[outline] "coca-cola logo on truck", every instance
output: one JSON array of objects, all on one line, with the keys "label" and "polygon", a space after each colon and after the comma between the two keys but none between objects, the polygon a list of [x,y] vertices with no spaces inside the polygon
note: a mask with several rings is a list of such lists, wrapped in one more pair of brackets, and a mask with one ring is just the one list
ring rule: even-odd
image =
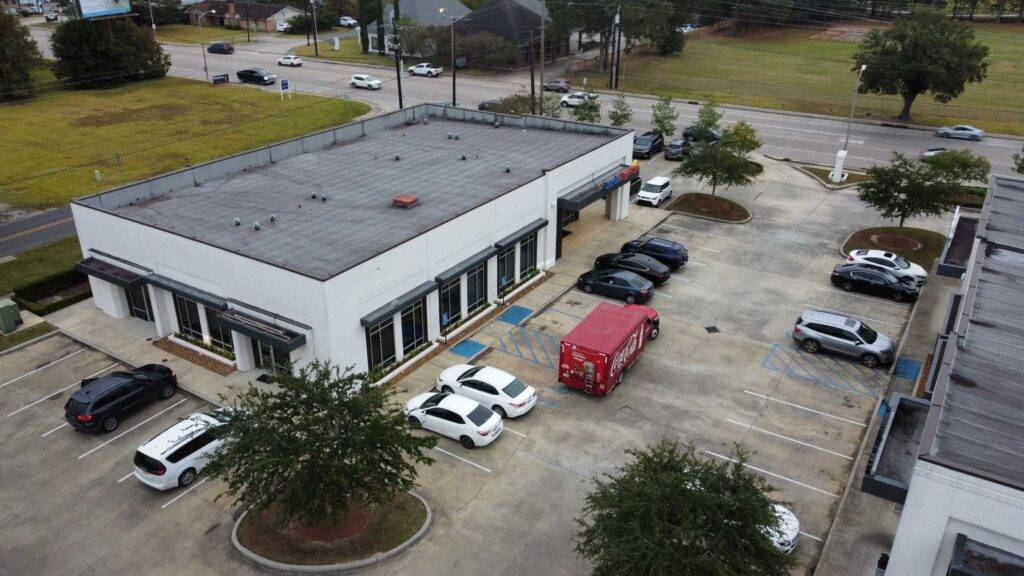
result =
[{"label": "coca-cola logo on truck", "polygon": [[641,330],[636,330],[629,338],[625,344],[612,358],[610,373],[613,374],[621,370],[626,361],[636,350],[639,347]]}]

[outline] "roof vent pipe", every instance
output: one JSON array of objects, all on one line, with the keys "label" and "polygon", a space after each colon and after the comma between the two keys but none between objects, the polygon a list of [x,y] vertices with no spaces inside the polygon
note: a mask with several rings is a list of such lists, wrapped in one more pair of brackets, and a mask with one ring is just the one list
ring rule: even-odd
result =
[{"label": "roof vent pipe", "polygon": [[238,225],[239,227],[241,222],[240,218],[237,217],[233,219],[233,225],[237,227]]},{"label": "roof vent pipe", "polygon": [[258,221],[256,221],[253,225],[253,230],[255,231],[259,231],[261,228],[260,222]]},{"label": "roof vent pipe", "polygon": [[459,140],[460,138],[460,134],[456,132],[455,134],[454,132],[454,138],[455,140]]},{"label": "roof vent pipe", "polygon": [[511,171],[511,166],[508,164],[506,164],[504,170],[507,174],[508,173]]},{"label": "roof vent pipe", "polygon": [[399,154],[395,154],[394,159],[395,161],[399,161],[400,160],[400,156]]},{"label": "roof vent pipe", "polygon": [[275,223],[277,218],[276,219],[276,214],[271,214],[270,217],[270,221],[271,223]]},{"label": "roof vent pipe", "polygon": [[462,154],[460,159],[464,161],[468,159],[467,158],[466,154]]},{"label": "roof vent pipe", "polygon": [[320,197],[321,202],[326,202],[327,198],[326,194],[321,192]]},{"label": "roof vent pipe", "polygon": [[312,192],[311,195],[311,199],[315,200],[317,198],[317,194],[316,192]]}]

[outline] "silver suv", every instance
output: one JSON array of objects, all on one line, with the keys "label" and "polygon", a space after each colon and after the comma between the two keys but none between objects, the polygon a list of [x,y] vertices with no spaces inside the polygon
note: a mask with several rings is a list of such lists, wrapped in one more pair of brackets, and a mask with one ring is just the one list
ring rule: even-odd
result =
[{"label": "silver suv", "polygon": [[853,318],[834,313],[812,310],[808,310],[796,319],[792,336],[807,353],[816,353],[821,349],[857,358],[865,367],[874,368],[881,364],[889,363],[893,360],[894,350],[892,339],[873,330],[865,324]]}]

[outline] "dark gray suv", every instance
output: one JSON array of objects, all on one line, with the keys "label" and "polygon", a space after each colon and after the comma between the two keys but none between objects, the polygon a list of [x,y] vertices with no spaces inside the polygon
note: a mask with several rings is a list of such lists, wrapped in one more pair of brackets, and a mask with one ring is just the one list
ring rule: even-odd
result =
[{"label": "dark gray suv", "polygon": [[853,318],[834,313],[815,310],[808,310],[796,319],[792,336],[806,353],[817,353],[820,349],[856,358],[866,367],[871,368],[892,362],[894,354],[894,346],[890,338],[873,330],[865,324]]}]

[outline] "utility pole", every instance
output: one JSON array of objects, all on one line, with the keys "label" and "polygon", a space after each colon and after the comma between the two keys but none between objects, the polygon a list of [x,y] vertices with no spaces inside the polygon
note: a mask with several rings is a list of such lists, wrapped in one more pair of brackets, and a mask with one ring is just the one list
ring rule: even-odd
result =
[{"label": "utility pole", "polygon": [[618,36],[616,54],[614,84],[615,89],[619,89],[619,77],[621,65],[621,51],[622,33],[621,18],[618,25]]},{"label": "utility pole", "polygon": [[[530,83],[531,103],[531,113],[535,115],[537,114],[537,106],[535,86],[534,75],[534,50],[535,48],[533,40],[533,33],[531,29],[530,34],[529,50]],[[542,100],[543,98],[543,90],[542,92]],[[543,110],[543,102],[541,106]]]},{"label": "utility pole", "polygon": [[621,6],[616,10],[611,31],[611,42],[610,42],[612,51],[610,60],[608,85],[609,89],[615,88],[614,84],[616,61],[616,56],[618,52],[618,31],[620,20]]},{"label": "utility pole", "polygon": [[[543,16],[541,16],[540,41],[540,66],[539,79],[541,88],[542,98],[543,98],[544,75],[545,65],[545,20]],[[543,113],[543,104],[541,107]]]},{"label": "utility pole", "polygon": [[247,42],[251,42],[250,34],[251,24],[250,17],[250,13],[249,0],[246,0],[245,4],[246,16],[246,22]]},{"label": "utility pole", "polygon": [[202,22],[204,17],[209,14],[216,14],[215,9],[201,13],[198,18],[199,35],[201,51],[203,62],[204,73],[206,81],[209,82],[209,77],[205,45],[202,30]]},{"label": "utility pole", "polygon": [[[455,32],[454,26],[455,22],[455,16],[449,13],[449,17],[451,21],[451,61],[452,87],[452,98],[451,102],[452,106],[457,107],[456,92],[456,78],[457,74],[456,67],[456,55]],[[437,10],[443,17],[447,11],[442,7]]]},{"label": "utility pole", "polygon": [[382,56],[386,54],[386,50],[384,20],[384,14],[382,4],[382,0],[377,0],[376,4],[377,8],[377,29],[376,29],[378,44],[378,54]]},{"label": "utility pole", "polygon": [[315,56],[319,57],[319,50],[317,34],[317,18],[316,14],[317,8],[317,0],[310,0],[312,8],[313,32],[313,43]]},{"label": "utility pole", "polygon": [[[401,61],[402,51],[399,32],[400,24],[399,26],[400,11],[399,0],[394,0],[394,14],[393,23],[395,42],[395,55],[394,53],[397,85],[397,92],[399,109],[403,109],[403,98],[401,80]],[[382,31],[382,20],[378,20],[378,32]]]},{"label": "utility pole", "polygon": [[309,13],[308,8],[309,0],[304,0],[304,26],[306,34],[307,46],[311,45],[310,44],[310,35],[308,23],[309,21]]}]

